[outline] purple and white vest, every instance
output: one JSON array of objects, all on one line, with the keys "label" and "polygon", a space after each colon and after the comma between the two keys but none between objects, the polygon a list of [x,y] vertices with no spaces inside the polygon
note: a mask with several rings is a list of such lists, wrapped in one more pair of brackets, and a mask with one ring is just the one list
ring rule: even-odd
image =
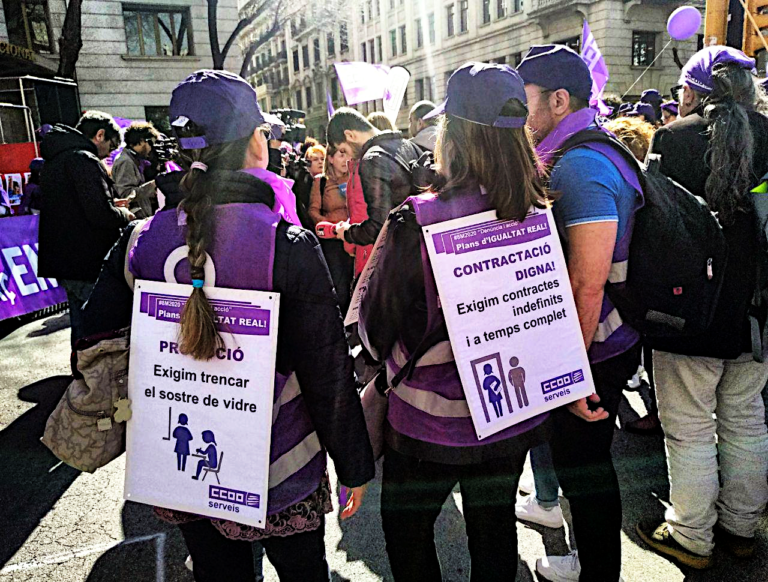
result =
[{"label": "purple and white vest", "polygon": [[[275,383],[269,478],[268,514],[272,515],[306,498],[317,489],[326,470],[326,455],[309,416],[295,373],[284,375],[278,372],[275,376]],[[206,286],[267,291],[272,290],[276,229],[281,216],[263,204],[240,203],[215,206],[215,236],[207,251],[208,256],[205,266]],[[130,270],[137,279],[191,284],[185,237],[185,214],[169,209],[156,214],[144,228],[130,256]]]},{"label": "purple and white vest", "polygon": [[[477,438],[449,340],[443,341],[430,348],[419,360],[410,379],[405,379],[390,393],[387,419],[392,428],[399,433],[417,440],[445,446],[463,447],[488,444],[504,440],[523,433],[544,422],[548,414],[537,416],[502,431],[481,441]],[[486,196],[478,191],[455,192],[449,199],[441,199],[435,194],[426,194],[409,198],[406,202],[413,207],[419,226],[425,226],[486,211],[491,209]],[[421,242],[421,254],[427,301],[428,316],[427,331],[431,331],[445,321],[425,243],[422,235]],[[398,340],[386,362],[390,381],[411,358],[402,341]]]}]

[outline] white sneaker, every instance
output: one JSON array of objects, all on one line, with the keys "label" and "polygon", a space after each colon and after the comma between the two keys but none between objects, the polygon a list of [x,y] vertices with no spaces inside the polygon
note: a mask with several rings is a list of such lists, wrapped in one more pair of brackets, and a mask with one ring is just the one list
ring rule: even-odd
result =
[{"label": "white sneaker", "polygon": [[558,505],[550,509],[546,509],[540,505],[536,499],[535,495],[530,495],[523,501],[517,503],[515,507],[516,516],[518,520],[538,524],[543,526],[557,529],[564,527],[564,519],[561,507]]},{"label": "white sneaker", "polygon": [[[568,556],[548,556],[542,559],[538,559],[536,563],[536,571],[545,579],[551,582],[578,582],[581,570],[580,564],[577,551],[572,551]],[[620,575],[618,582],[624,582],[624,578]]]},{"label": "white sneaker", "polygon": [[188,555],[185,561],[185,565],[186,567],[189,571],[193,571],[193,561],[191,555]]},{"label": "white sneaker", "polygon": [[535,485],[534,480],[532,474],[521,478],[519,482],[518,488],[520,492],[526,495],[531,495],[535,489]]}]

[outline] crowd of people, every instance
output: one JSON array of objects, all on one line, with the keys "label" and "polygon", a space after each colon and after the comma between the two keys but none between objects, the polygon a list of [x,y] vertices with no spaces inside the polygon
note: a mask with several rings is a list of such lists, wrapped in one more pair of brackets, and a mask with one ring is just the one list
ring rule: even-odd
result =
[{"label": "crowd of people", "polygon": [[[124,132],[125,147],[109,174],[102,162],[121,142],[120,131],[107,113],[87,112],[76,127],[54,126],[42,143],[39,276],[59,278],[70,301],[73,350],[82,339],[130,325],[133,291],[126,281],[126,264],[136,278],[165,281],[164,260],[183,246],[188,259],[175,278],[194,287],[180,320],[180,350],[197,359],[210,359],[219,341],[206,295],[208,262],[215,264],[216,286],[281,292],[277,373],[297,377],[303,400],[273,422],[272,448],[280,447],[286,430],[316,432],[325,449],[289,477],[293,487],[270,491],[266,529],[157,508],[157,517],[179,526],[187,544],[196,581],[254,581],[254,547],[262,547],[283,581],[329,581],[323,538],[325,516],[332,510],[324,450],[333,460],[340,483],[351,491],[341,519],[355,515],[374,476],[374,457],[357,389],[377,372],[376,383],[408,375],[390,391],[384,438],[381,517],[391,570],[396,582],[443,580],[433,532],[438,514],[457,483],[460,487],[474,582],[511,581],[517,575],[517,519],[559,529],[563,524],[559,492],[569,501],[576,547],[568,556],[542,556],[535,565],[540,576],[550,581],[615,582],[621,580],[622,499],[610,449],[623,390],[644,381],[656,388],[649,415],[631,428],[634,432],[665,435],[671,502],[664,520],[637,523],[637,533],[651,549],[695,570],[711,567],[716,546],[745,559],[753,555],[756,530],[768,500],[768,435],[764,401],[768,364],[753,359],[750,322],[761,244],[750,193],[768,171],[768,101],[754,74],[755,62],[736,49],[711,46],[691,56],[669,101],[650,89],[635,104],[606,99],[615,112],[606,120],[590,105],[593,83],[589,69],[578,54],[563,45],[533,46],[515,69],[500,64],[466,63],[449,78],[445,103],[418,102],[410,110],[407,137],[383,113],[366,117],[350,107],[337,110],[328,123],[326,143],[287,144],[260,109],[253,89],[241,77],[221,71],[199,71],[176,87],[169,106],[178,166],[159,173],[150,156],[160,136],[150,124],[135,123]],[[523,221],[530,207],[552,208],[566,254],[570,281],[596,393],[479,440],[469,415],[454,412],[466,404],[421,227],[493,209],[501,220]],[[638,169],[648,155],[660,155],[662,173],[705,201],[716,214],[730,250],[720,297],[711,326],[702,334],[648,346],[612,303],[611,290],[626,283],[635,216],[645,203]],[[347,330],[342,323],[356,283],[385,224],[389,231],[359,307],[359,324]],[[247,236],[270,237],[272,247],[245,257],[237,241]],[[615,145],[586,141],[568,150],[565,142],[580,133],[609,135]],[[529,453],[536,485],[518,483]],[[349,344],[360,343],[364,366],[355,366]],[[635,165],[616,153],[623,143],[639,163]],[[518,487],[532,493],[518,502]]]}]

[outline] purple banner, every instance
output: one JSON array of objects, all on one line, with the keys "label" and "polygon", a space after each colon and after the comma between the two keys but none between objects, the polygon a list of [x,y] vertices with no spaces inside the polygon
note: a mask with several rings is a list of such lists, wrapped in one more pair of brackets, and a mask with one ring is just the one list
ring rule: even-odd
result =
[{"label": "purple banner", "polygon": [[543,213],[525,219],[523,222],[511,221],[494,221],[473,226],[444,232],[433,236],[436,252],[458,255],[490,248],[502,247],[530,242],[549,235],[550,231],[547,215]]},{"label": "purple banner", "polygon": [[[246,302],[223,301],[209,299],[216,321],[216,327],[221,332],[242,335],[253,335],[266,336],[270,334],[271,311]],[[159,321],[180,322],[181,312],[188,297],[142,292],[141,297],[140,311]]]},{"label": "purple banner", "polygon": [[39,216],[33,215],[0,219],[0,320],[31,313],[67,301],[66,294],[54,279],[37,278],[38,234]]}]

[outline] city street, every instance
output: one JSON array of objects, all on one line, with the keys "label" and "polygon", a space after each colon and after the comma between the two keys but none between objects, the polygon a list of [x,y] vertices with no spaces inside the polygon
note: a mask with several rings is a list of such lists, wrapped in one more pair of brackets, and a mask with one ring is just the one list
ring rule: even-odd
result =
[{"label": "city street", "polygon": [[[0,581],[91,582],[171,582],[192,581],[192,574],[183,566],[187,554],[179,531],[154,519],[150,507],[122,500],[124,457],[89,476],[60,463],[39,441],[47,418],[68,384],[69,329],[67,313],[21,324],[9,321],[0,322],[0,556]],[[613,449],[622,487],[624,506],[623,549],[624,578],[628,582],[718,581],[764,582],[768,577],[768,518],[763,517],[755,559],[740,562],[716,550],[717,566],[709,572],[688,572],[647,550],[633,530],[638,519],[651,515],[661,518],[668,495],[662,437],[640,437],[617,431]],[[348,522],[340,523],[336,512],[328,516],[325,539],[333,580],[361,582],[391,580],[378,513],[380,484],[373,482],[360,513]],[[435,532],[446,581],[454,582],[469,580],[469,560],[461,511],[461,499],[457,489],[446,503]],[[520,562],[519,581],[537,580],[534,562],[545,553],[566,554],[568,529],[554,530],[518,524]],[[645,412],[637,393],[628,393],[621,414],[628,421]],[[510,548],[498,548],[499,560],[509,559]],[[267,564],[264,577],[271,582],[278,578]]]}]

